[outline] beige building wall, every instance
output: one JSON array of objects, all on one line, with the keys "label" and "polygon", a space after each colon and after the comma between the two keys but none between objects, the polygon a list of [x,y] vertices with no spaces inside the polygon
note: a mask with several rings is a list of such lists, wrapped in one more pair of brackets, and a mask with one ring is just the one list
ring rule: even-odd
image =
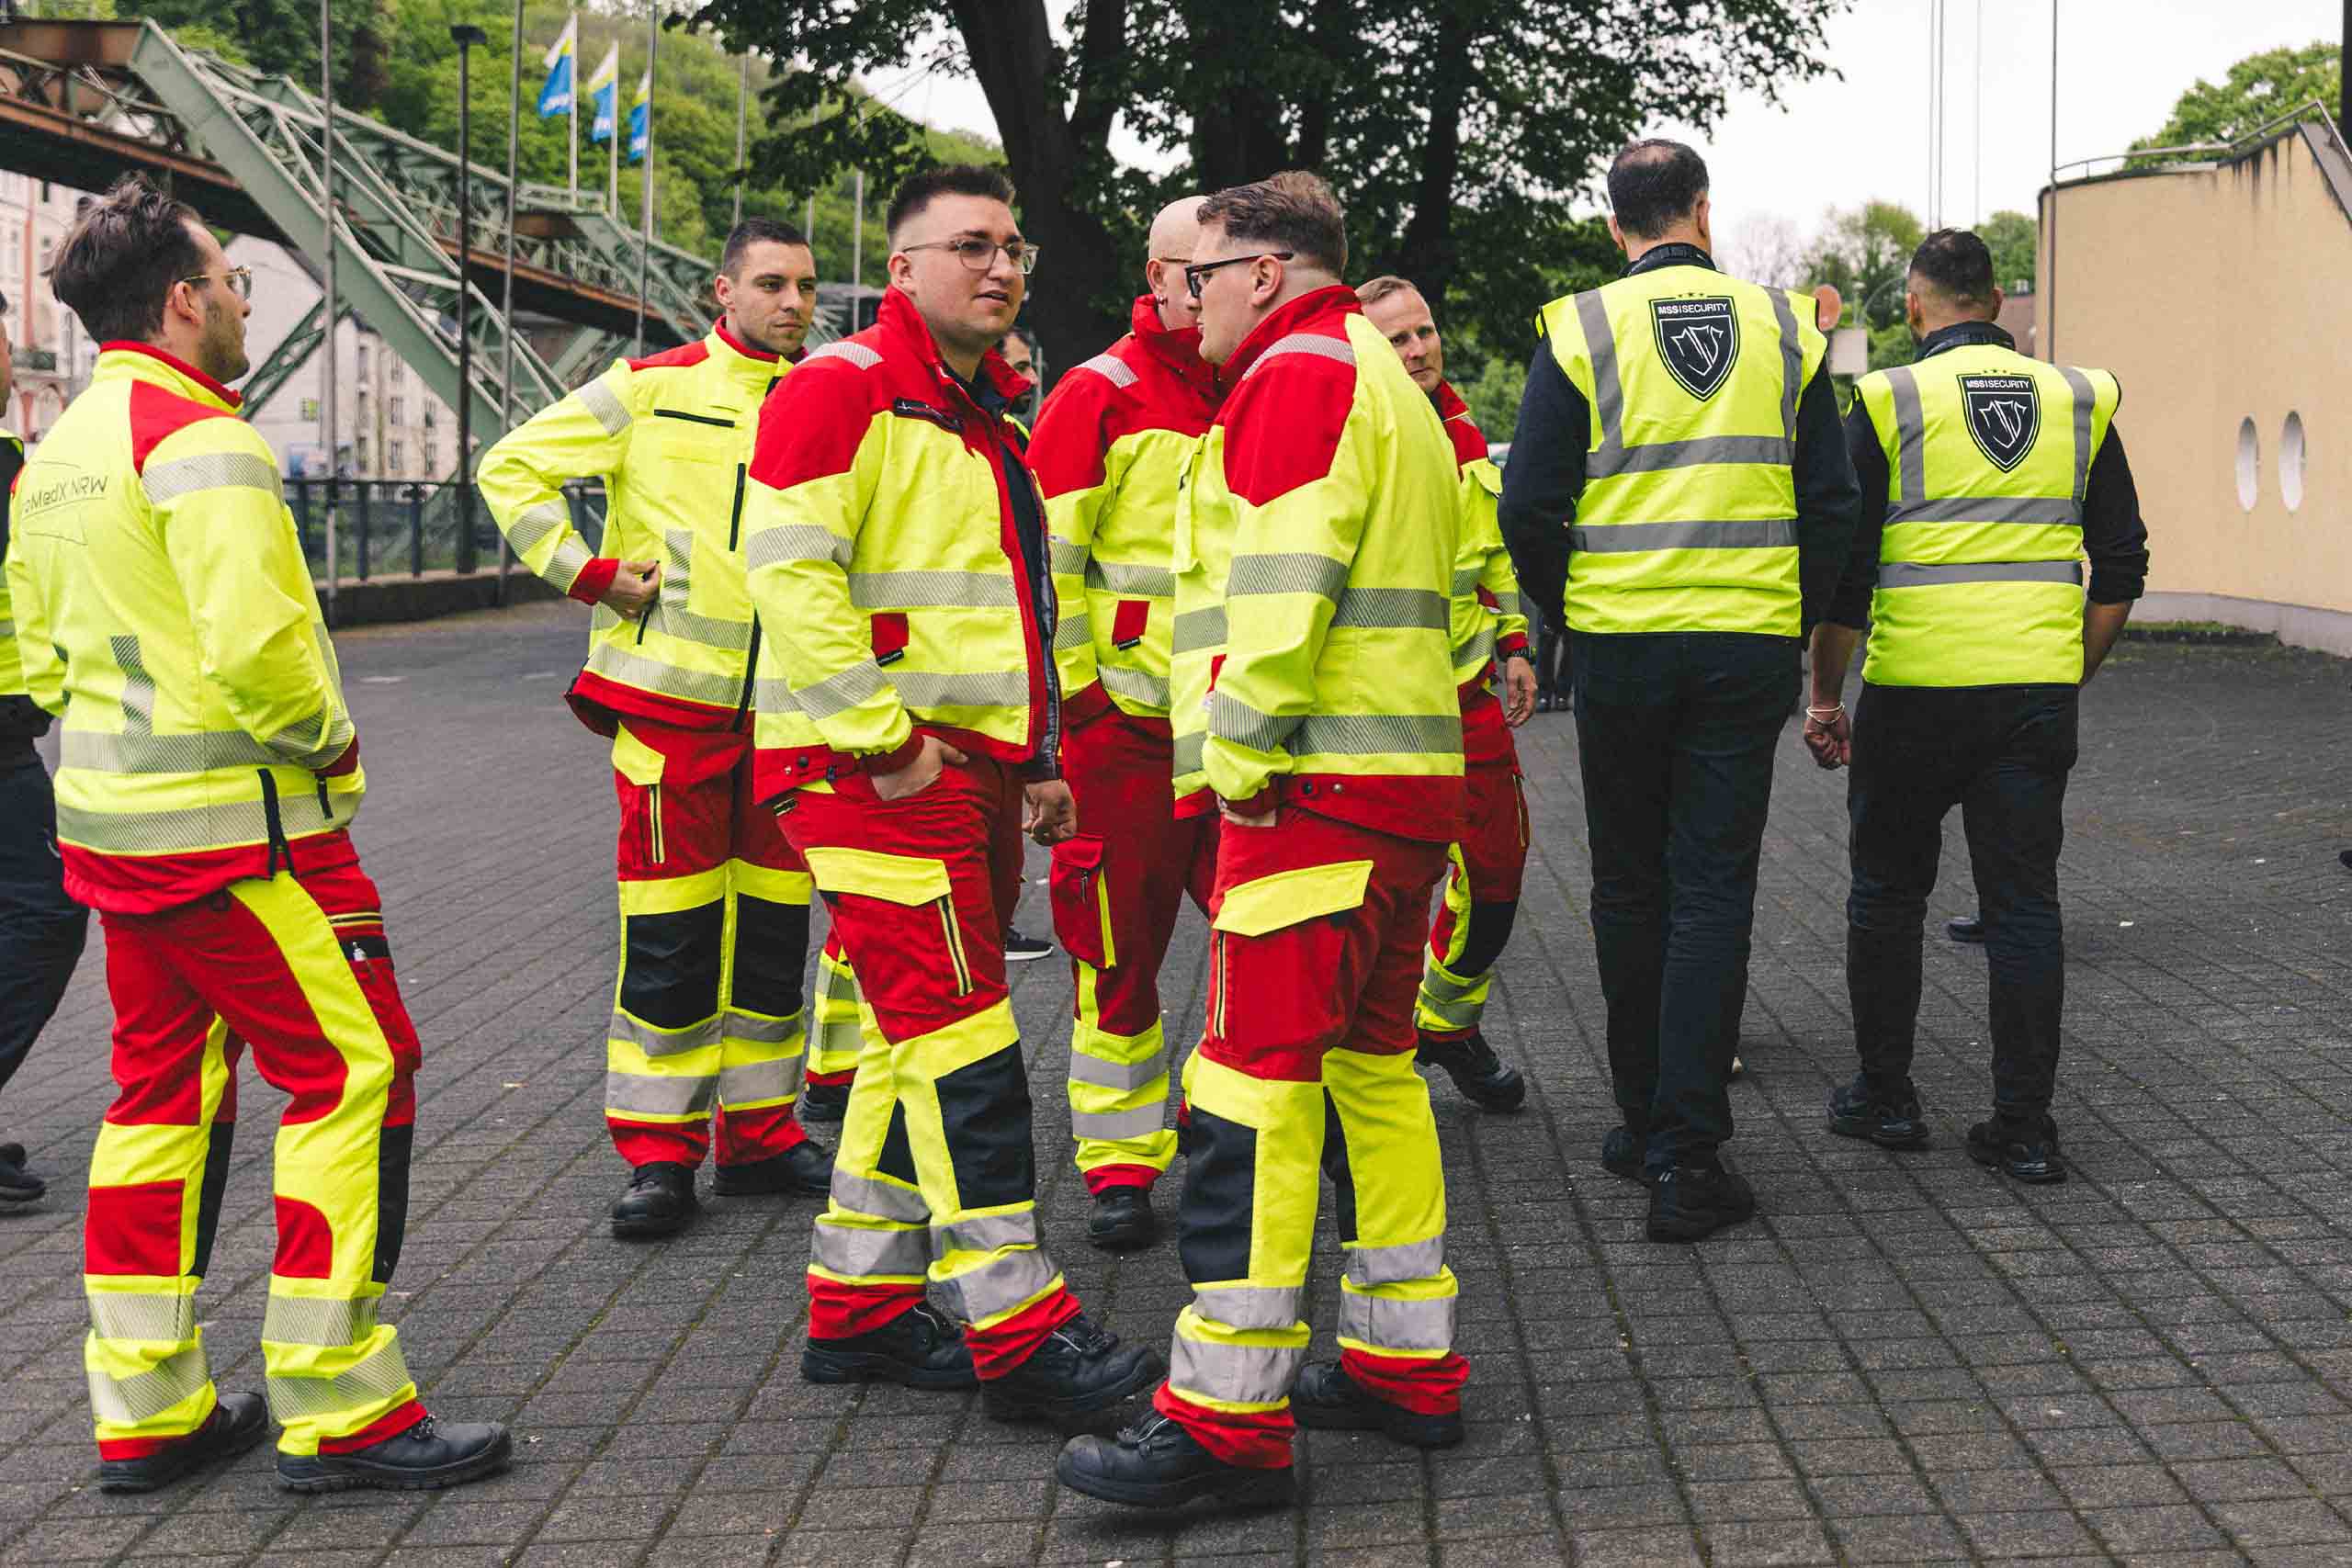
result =
[{"label": "beige building wall", "polygon": [[[2152,569],[2142,619],[2207,619],[2277,632],[2286,640],[2352,656],[2352,164],[2318,127],[2296,130],[2234,163],[2098,178],[2046,190],[2037,321],[2042,357],[2113,370],[2125,391],[2118,417],[2151,534]],[[2303,439],[2298,498],[2288,419],[2298,417]]]}]

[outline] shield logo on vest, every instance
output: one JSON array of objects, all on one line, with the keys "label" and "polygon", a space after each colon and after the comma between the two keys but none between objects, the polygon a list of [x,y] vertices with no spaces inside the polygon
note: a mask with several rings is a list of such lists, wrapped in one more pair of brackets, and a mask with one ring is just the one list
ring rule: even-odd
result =
[{"label": "shield logo on vest", "polygon": [[1661,357],[1676,382],[1697,400],[1707,400],[1723,386],[1739,352],[1739,323],[1732,299],[1725,297],[1665,299],[1650,302],[1655,339]]},{"label": "shield logo on vest", "polygon": [[1973,439],[1984,455],[2004,472],[2013,471],[2030,451],[2041,426],[2041,404],[2038,383],[2030,377],[1986,375],[1960,377],[1966,423]]}]

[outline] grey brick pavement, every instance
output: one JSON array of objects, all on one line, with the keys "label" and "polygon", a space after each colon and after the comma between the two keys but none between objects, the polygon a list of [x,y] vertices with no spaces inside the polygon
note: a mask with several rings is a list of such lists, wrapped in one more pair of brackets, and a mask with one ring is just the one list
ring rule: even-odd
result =
[{"label": "grey brick pavement", "polygon": [[[808,1202],[717,1200],[689,1236],[657,1247],[616,1244],[604,1223],[619,1175],[600,1120],[601,1036],[612,967],[611,806],[601,749],[556,703],[581,645],[568,605],[346,637],[343,645],[376,787],[359,830],[426,1051],[410,1245],[389,1307],[436,1410],[515,1423],[520,1463],[503,1480],[440,1495],[292,1498],[274,1489],[266,1452],[158,1497],[107,1499],[89,1487],[77,1229],[87,1149],[108,1092],[96,951],[0,1114],[55,1179],[47,1204],[0,1218],[0,1562],[215,1557],[302,1564],[1431,1563],[2352,1562],[2352,883],[2334,856],[2352,830],[2345,664],[2306,654],[2127,647],[2089,694],[2066,869],[2074,985],[2059,1111],[2078,1175],[2056,1190],[2005,1187],[1967,1162],[1958,1138],[1987,1098],[1980,953],[1931,942],[1918,1077],[1939,1129],[1934,1151],[1903,1158],[1826,1136],[1820,1108],[1852,1063],[1842,984],[1843,787],[1786,747],[1765,859],[1734,1157],[1756,1182],[1765,1216],[1693,1249],[1645,1244],[1639,1191],[1600,1172],[1594,1150],[1610,1120],[1569,722],[1539,716],[1525,741],[1537,852],[1489,1030],[1535,1084],[1525,1114],[1484,1118],[1441,1089],[1472,1435],[1462,1450],[1425,1458],[1355,1435],[1303,1441],[1304,1505],[1286,1514],[1151,1523],[1053,1488],[1054,1435],[989,1422],[968,1399],[806,1387],[797,1380]],[[1069,981],[1057,960],[1016,969],[1016,1003],[1035,1060],[1047,1236],[1089,1305],[1130,1334],[1163,1337],[1185,1295],[1170,1249],[1114,1262],[1088,1249],[1057,1084]],[[223,1382],[254,1387],[269,1246],[265,1087],[255,1081],[204,1310]],[[1171,1039],[1198,1033],[1202,928],[1189,917],[1167,985]],[[1936,917],[1971,907],[1955,828]],[[1339,1268],[1328,1230],[1317,1269],[1319,1321],[1331,1322]]]}]

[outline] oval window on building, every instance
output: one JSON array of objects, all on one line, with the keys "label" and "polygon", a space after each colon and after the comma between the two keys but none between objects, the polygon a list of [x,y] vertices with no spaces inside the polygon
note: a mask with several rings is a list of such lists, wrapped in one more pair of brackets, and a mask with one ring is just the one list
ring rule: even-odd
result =
[{"label": "oval window on building", "polygon": [[2246,417],[2242,423],[2238,432],[2235,465],[2238,498],[2244,510],[2250,513],[2256,506],[2258,497],[2259,462],[2259,442],[2257,430],[2252,417]]},{"label": "oval window on building", "polygon": [[2306,446],[2304,427],[2298,412],[2290,412],[2283,424],[2278,460],[2280,491],[2283,502],[2290,513],[2298,510],[2303,498]]}]

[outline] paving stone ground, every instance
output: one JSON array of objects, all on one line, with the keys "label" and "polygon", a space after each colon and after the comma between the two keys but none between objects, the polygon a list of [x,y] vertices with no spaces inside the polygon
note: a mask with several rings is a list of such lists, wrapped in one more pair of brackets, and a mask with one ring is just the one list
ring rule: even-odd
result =
[{"label": "paving stone ground", "polygon": [[[447,1494],[294,1498],[274,1488],[268,1452],[147,1499],[97,1494],[80,1367],[79,1214],[93,1131],[109,1095],[97,941],[60,1017],[0,1106],[0,1131],[30,1144],[53,1181],[45,1205],[0,1213],[0,1563],[207,1557],[307,1565],[1280,1563],[2352,1562],[2352,880],[2335,857],[2352,834],[2347,664],[2302,653],[2127,645],[2087,694],[2064,874],[2073,966],[2059,1113],[2076,1177],[2063,1188],[2017,1189],[1973,1167],[1959,1140],[1988,1100],[1982,953],[1930,939],[1918,1078],[1938,1130],[1932,1151],[1901,1157],[1826,1135],[1822,1105],[1853,1062],[1842,976],[1843,784],[1785,745],[1765,852],[1733,1156],[1760,1192],[1762,1217],[1692,1248],[1645,1243],[1639,1190],[1600,1171],[1596,1145],[1611,1120],[1587,903],[1588,865],[1570,721],[1544,715],[1522,733],[1536,850],[1487,1029],[1533,1082],[1523,1114],[1485,1117],[1439,1087],[1464,1348],[1476,1361],[1464,1447],[1424,1457],[1366,1437],[1313,1434],[1301,1442],[1302,1503],[1286,1513],[1153,1521],[1060,1492],[1048,1480],[1057,1435],[990,1422],[969,1398],[805,1386],[798,1379],[808,1201],[718,1199],[690,1235],[650,1247],[613,1241],[605,1216],[621,1179],[598,1112],[613,957],[612,802],[602,749],[557,702],[581,649],[580,621],[560,604],[345,637],[342,645],[375,785],[358,831],[426,1049],[409,1244],[388,1310],[436,1411],[514,1424],[519,1461],[505,1478]],[[1034,1064],[1047,1240],[1091,1307],[1125,1333],[1163,1341],[1186,1295],[1171,1248],[1114,1261],[1088,1248],[1060,1092],[1070,980],[1059,958],[1015,968],[1015,1001]],[[256,1387],[269,1242],[267,1089],[254,1078],[202,1318],[223,1384]],[[1171,1040],[1198,1035],[1204,941],[1188,916],[1165,987]],[[1933,919],[1973,907],[1954,821]],[[1317,1321],[1331,1323],[1340,1266],[1328,1224],[1317,1258]],[[1043,888],[1029,887],[1023,922],[1046,927]]]}]

